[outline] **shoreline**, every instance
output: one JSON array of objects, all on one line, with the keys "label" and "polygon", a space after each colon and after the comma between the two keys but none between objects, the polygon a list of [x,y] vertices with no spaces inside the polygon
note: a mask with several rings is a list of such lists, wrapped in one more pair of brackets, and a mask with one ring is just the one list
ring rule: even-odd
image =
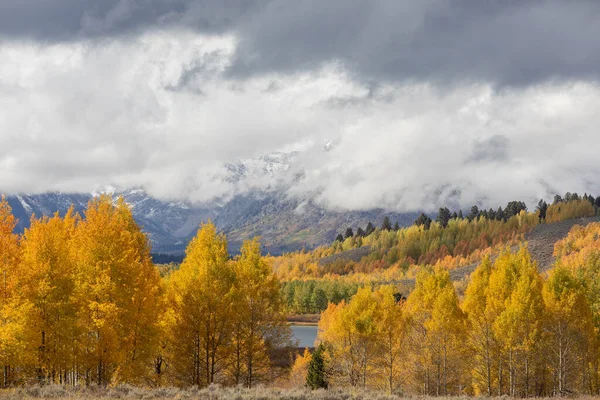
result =
[{"label": "shoreline", "polygon": [[289,324],[300,325],[314,326],[318,325],[320,318],[320,314],[296,314],[288,316],[287,321]]}]

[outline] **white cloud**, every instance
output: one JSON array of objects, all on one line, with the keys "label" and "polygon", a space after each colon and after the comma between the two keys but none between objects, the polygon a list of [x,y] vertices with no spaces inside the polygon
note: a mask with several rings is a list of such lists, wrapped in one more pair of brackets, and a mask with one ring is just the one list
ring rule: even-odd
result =
[{"label": "white cloud", "polygon": [[[244,79],[229,79],[226,73],[239,42],[234,36],[208,36],[181,30],[164,30],[128,37],[47,45],[20,41],[0,43],[0,191],[92,191],[97,185],[142,186],[155,196],[201,202],[257,187],[264,188],[276,182],[268,174],[239,183],[229,181],[224,165],[278,151],[300,150],[291,169],[277,178],[290,183],[300,172],[304,178],[294,182],[290,195],[316,194],[318,201],[332,208],[355,209],[382,207],[400,211],[435,207],[452,202],[467,206],[477,201],[496,206],[514,198],[530,201],[557,191],[593,191],[598,195],[597,130],[599,124],[600,88],[586,81],[558,82],[498,90],[484,82],[441,87],[424,82],[370,85],[354,80],[341,64],[329,63],[312,72],[266,73]],[[326,152],[323,145],[334,138],[336,143]]]}]

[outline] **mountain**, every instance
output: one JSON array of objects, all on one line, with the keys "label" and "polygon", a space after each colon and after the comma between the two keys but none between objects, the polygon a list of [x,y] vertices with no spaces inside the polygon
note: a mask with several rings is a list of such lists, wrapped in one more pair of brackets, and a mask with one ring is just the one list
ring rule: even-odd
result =
[{"label": "mountain", "polygon": [[331,211],[315,203],[310,196],[302,198],[288,196],[286,188],[276,180],[288,171],[296,155],[292,153],[274,153],[252,160],[247,160],[224,166],[228,173],[227,179],[232,185],[243,186],[248,182],[264,182],[252,189],[243,190],[227,199],[217,199],[204,205],[196,205],[185,202],[164,201],[151,196],[142,189],[122,189],[110,186],[102,187],[91,193],[57,193],[8,195],[8,201],[19,221],[17,227],[19,233],[28,227],[31,215],[51,215],[57,212],[64,214],[73,203],[76,212],[82,213],[90,199],[102,193],[111,194],[116,198],[121,195],[131,207],[135,219],[149,235],[155,252],[181,255],[201,222],[211,219],[219,230],[227,234],[231,252],[237,252],[243,240],[256,236],[261,236],[265,250],[273,254],[313,247],[332,242],[337,234],[344,232],[347,226],[356,230],[360,225],[364,228],[369,221],[379,226],[386,215],[401,225],[411,224],[417,215],[413,213],[390,213],[380,209],[357,211]]}]

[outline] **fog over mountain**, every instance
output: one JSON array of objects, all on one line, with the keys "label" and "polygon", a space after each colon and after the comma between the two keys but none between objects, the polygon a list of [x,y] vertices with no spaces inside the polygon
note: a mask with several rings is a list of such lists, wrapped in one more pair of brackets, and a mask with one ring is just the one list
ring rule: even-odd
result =
[{"label": "fog over mountain", "polygon": [[[400,213],[434,209],[443,205],[498,205],[517,198],[529,202],[565,190],[598,193],[597,128],[600,122],[599,52],[600,4],[592,1],[486,2],[447,1],[391,2],[387,1],[241,0],[226,3],[209,0],[54,0],[41,3],[30,0],[4,0],[0,6],[0,189],[4,193],[89,193],[108,183],[123,188],[142,188],[152,198],[165,204],[180,203],[201,209],[207,204],[223,205],[271,191],[300,207],[307,198],[318,209],[338,212],[383,209]],[[253,161],[274,153],[294,157],[278,174],[252,174]],[[242,181],[235,174],[247,174]]]},{"label": "fog over mountain", "polygon": [[[346,227],[365,227],[369,221],[379,225],[386,215],[403,225],[411,224],[417,216],[413,213],[395,213],[380,209],[357,211],[330,210],[316,204],[313,197],[290,196],[282,178],[290,167],[296,154],[275,153],[257,159],[226,165],[228,182],[245,188],[236,194],[200,204],[183,201],[164,201],[151,196],[141,188],[121,188],[109,185],[96,187],[91,193],[68,193],[54,192],[39,194],[24,193],[8,195],[8,200],[18,221],[17,230],[21,232],[28,227],[31,216],[53,215],[56,211],[63,215],[72,204],[76,212],[84,215],[87,204],[93,197],[106,194],[116,199],[121,196],[130,206],[136,220],[149,235],[155,253],[161,253],[181,255],[200,224],[209,220],[213,221],[221,231],[227,233],[231,252],[237,252],[244,239],[260,236],[265,250],[274,254],[331,243],[340,230]],[[260,189],[247,181],[270,183]]]}]

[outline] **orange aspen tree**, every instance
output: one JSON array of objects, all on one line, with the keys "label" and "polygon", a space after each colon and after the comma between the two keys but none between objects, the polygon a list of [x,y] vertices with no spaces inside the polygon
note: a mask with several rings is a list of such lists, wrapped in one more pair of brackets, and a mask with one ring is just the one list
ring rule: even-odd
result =
[{"label": "orange aspen tree", "polygon": [[19,237],[13,233],[16,223],[12,210],[4,195],[0,200],[0,321],[0,363],[2,367],[2,386],[7,387],[15,381],[15,373],[14,369],[19,363],[24,349],[23,332],[25,311],[21,305],[16,286],[18,282],[18,267],[20,260]]}]

